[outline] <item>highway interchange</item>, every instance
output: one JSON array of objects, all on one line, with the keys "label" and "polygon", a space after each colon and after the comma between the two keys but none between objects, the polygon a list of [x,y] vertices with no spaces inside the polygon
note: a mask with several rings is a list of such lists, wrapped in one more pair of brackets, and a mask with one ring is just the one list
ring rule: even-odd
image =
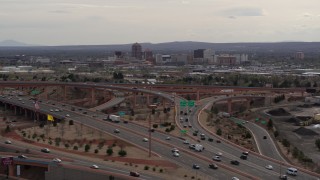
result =
[{"label": "highway interchange", "polygon": [[[248,160],[240,160],[240,156],[244,149],[238,147],[224,141],[224,140],[220,143],[205,141],[201,141],[200,144],[204,145],[206,151],[200,152],[195,152],[189,149],[187,145],[183,143],[184,139],[156,131],[152,135],[152,151],[160,155],[161,156],[171,160],[183,167],[191,169],[193,164],[199,164],[201,168],[193,171],[198,171],[210,179],[232,179],[230,178],[236,176],[242,179],[278,179],[280,168],[279,164],[257,155],[253,153],[249,153]],[[44,114],[51,114],[58,118],[63,118],[67,114],[71,115],[68,118],[96,129],[109,133],[118,138],[131,143],[145,149],[148,149],[148,143],[142,141],[143,137],[148,137],[148,128],[132,123],[125,124],[121,123],[117,124],[101,120],[105,118],[105,114],[88,110],[80,110],[72,111],[69,104],[63,106],[57,102],[52,105],[53,100],[49,103],[43,102],[40,105],[41,109],[39,110]],[[206,138],[210,137],[216,140],[218,137],[207,132],[198,122],[198,115],[199,111],[215,100],[211,99],[203,102],[196,107],[190,109],[190,114],[188,109],[180,109],[183,111],[189,113],[182,119],[189,118],[188,125],[190,125],[189,131],[199,130],[202,133],[206,134]],[[0,98],[1,102],[7,102],[22,107],[33,110],[34,106],[33,102],[25,99],[24,104],[16,99]],[[218,152],[222,152],[222,161],[217,163],[219,167],[225,167],[217,170],[208,169],[208,164],[212,161],[212,157]],[[312,180],[317,178],[301,171],[299,171],[299,175],[295,177],[289,177],[289,179],[308,179]],[[152,94],[157,94],[173,101],[171,94],[152,91]],[[174,147],[179,149],[181,153],[181,157],[173,157],[171,150]],[[282,161],[282,157],[276,152],[269,154],[262,153],[268,156],[272,156],[278,160]],[[237,160],[241,162],[239,166],[230,165],[230,160]],[[63,109],[63,112],[50,112],[50,109],[55,109],[55,108]],[[273,171],[265,168],[265,166],[270,164],[274,167]],[[193,137],[183,137],[189,139],[190,143],[198,143],[191,138]],[[180,123],[180,118],[176,118],[177,120],[178,126],[182,127],[184,125]],[[116,128],[120,130],[121,133],[115,134],[113,132]],[[149,90],[141,89],[142,92],[149,93]],[[263,145],[259,145],[263,152],[265,148]],[[286,167],[282,166],[282,172],[285,172]],[[167,136],[171,137],[171,140],[165,140]],[[179,114],[180,110],[177,106],[177,113]],[[249,123],[245,126],[255,126]],[[175,102],[180,100],[177,96]],[[258,139],[262,134],[257,134]],[[88,113],[83,115],[83,111]],[[271,141],[270,137],[267,142]],[[147,176],[143,178],[149,179]],[[135,90],[140,92],[140,89]],[[249,128],[254,130],[254,127]],[[91,116],[96,115],[95,118]],[[270,147],[268,144],[266,147]]]}]

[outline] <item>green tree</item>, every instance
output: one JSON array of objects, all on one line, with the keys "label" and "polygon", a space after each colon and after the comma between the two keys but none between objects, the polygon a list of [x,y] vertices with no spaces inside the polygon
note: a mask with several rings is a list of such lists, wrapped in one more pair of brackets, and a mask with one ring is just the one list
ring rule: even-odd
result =
[{"label": "green tree", "polygon": [[290,147],[290,143],[287,139],[283,139],[282,142],[283,146],[288,147]]},{"label": "green tree", "polygon": [[127,155],[127,152],[124,150],[120,150],[118,153],[119,156],[123,157]]},{"label": "green tree", "polygon": [[10,132],[11,130],[9,125],[8,124],[5,130],[6,133]]},{"label": "green tree", "polygon": [[217,135],[221,136],[222,134],[222,130],[219,128],[216,133]]},{"label": "green tree", "polygon": [[74,125],[74,124],[73,120],[69,120],[69,125]]},{"label": "green tree", "polygon": [[273,123],[272,119],[269,119],[268,124],[267,122],[267,126],[269,130],[273,128]]},{"label": "green tree", "polygon": [[250,138],[253,136],[251,134],[248,130],[245,135],[245,138],[249,139]]},{"label": "green tree", "polygon": [[320,150],[320,139],[316,139],[315,142],[316,147]]},{"label": "green tree", "polygon": [[85,146],[85,152],[88,152],[90,150],[90,146],[91,145],[87,144]]},{"label": "green tree", "polygon": [[109,147],[106,152],[108,155],[109,156],[111,156],[113,153],[113,149],[110,147]]}]

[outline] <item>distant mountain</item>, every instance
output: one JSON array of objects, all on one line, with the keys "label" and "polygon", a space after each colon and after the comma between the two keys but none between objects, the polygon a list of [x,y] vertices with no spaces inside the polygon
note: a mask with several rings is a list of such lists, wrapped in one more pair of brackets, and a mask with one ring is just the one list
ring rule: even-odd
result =
[{"label": "distant mountain", "polygon": [[12,40],[3,40],[5,41],[0,41],[0,46],[31,46],[31,45],[24,43]]},{"label": "distant mountain", "polygon": [[[196,49],[212,49],[219,53],[272,53],[274,54],[281,53],[291,54],[297,51],[302,51],[306,54],[320,54],[320,42],[271,42],[263,43],[265,42],[245,43],[211,43],[205,42],[183,41],[180,42],[169,42],[153,44],[155,43],[140,43],[143,50],[149,49],[155,53],[165,54],[178,53],[192,53]],[[54,55],[61,54],[71,56],[107,56],[114,53],[116,51],[130,52],[132,44],[121,44],[99,45],[75,45],[53,46],[40,46],[27,44],[9,40],[7,41],[0,42],[0,55],[14,55],[18,54],[37,55]]]}]

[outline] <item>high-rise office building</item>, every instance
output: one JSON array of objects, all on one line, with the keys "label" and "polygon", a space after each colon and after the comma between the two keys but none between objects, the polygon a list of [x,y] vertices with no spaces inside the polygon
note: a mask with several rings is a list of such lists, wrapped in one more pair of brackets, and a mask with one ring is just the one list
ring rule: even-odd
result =
[{"label": "high-rise office building", "polygon": [[137,59],[143,60],[142,59],[142,48],[140,44],[138,43],[134,43],[132,46],[131,52],[131,56]]},{"label": "high-rise office building", "polygon": [[300,51],[301,52],[296,52],[294,55],[294,59],[303,60],[304,58],[304,53]]}]

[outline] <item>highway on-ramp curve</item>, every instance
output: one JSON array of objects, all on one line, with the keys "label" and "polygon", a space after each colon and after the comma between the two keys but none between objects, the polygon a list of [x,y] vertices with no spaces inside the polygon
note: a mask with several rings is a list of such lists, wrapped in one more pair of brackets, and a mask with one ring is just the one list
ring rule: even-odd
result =
[{"label": "highway on-ramp curve", "polygon": [[[216,150],[226,153],[229,158],[234,159],[239,159],[242,152],[247,150],[239,146],[229,142],[214,134],[217,132],[210,132],[202,127],[199,123],[198,119],[198,115],[202,109],[207,107],[214,102],[223,99],[227,99],[224,97],[221,98],[208,98],[201,102],[201,105],[197,106],[197,110],[193,110],[190,114],[190,122],[193,128],[198,130],[202,133],[206,134],[206,136],[215,139],[220,139],[222,143],[217,144],[213,144],[204,140],[202,143],[206,144],[212,148],[216,148]],[[252,168],[252,171],[256,173],[255,176],[262,177],[259,174],[263,175],[265,171],[266,171],[279,177],[280,167],[282,168],[281,172],[286,172],[286,168],[292,166],[284,166],[285,162],[280,166],[278,162],[273,160],[270,158],[256,154],[257,153],[250,152],[249,157],[248,155],[248,160],[240,160],[241,163],[248,166]],[[317,180],[320,175],[315,173],[312,174],[303,172],[300,170],[298,176],[294,177],[290,177],[290,179],[313,180]],[[264,167],[267,165],[272,165],[274,169],[273,171],[268,170]],[[263,176],[262,180],[263,179],[269,179],[268,176]],[[280,156],[276,154],[276,158]],[[274,146],[269,148],[275,148]],[[275,160],[281,160],[280,158]],[[299,170],[300,168],[296,168]]]}]

